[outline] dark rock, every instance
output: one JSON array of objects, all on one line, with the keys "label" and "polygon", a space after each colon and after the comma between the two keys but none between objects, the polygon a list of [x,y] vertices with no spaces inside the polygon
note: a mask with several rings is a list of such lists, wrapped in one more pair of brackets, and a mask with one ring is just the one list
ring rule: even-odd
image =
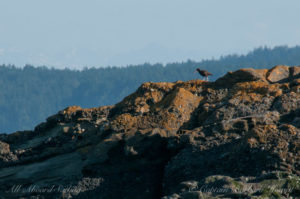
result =
[{"label": "dark rock", "polygon": [[293,111],[297,111],[295,110],[300,109],[300,93],[289,92],[291,93],[287,93],[278,97],[278,99],[276,99],[273,105],[273,110],[277,110],[279,113],[284,114],[290,113]]},{"label": "dark rock", "polygon": [[265,75],[266,77],[267,70],[257,70],[250,68],[247,69],[241,69],[234,72],[228,72],[225,76],[218,79],[215,83],[216,85],[224,87],[229,87],[235,84],[236,83],[240,82],[259,81],[266,81]]},{"label": "dark rock", "polygon": [[300,66],[293,66],[295,67],[291,67],[290,70],[291,75],[293,79],[299,79],[300,77]]},{"label": "dark rock", "polygon": [[[300,122],[299,67],[277,66],[269,70],[242,69],[228,74],[214,82],[195,80],[184,82],[180,81],[173,83],[145,83],[135,92],[114,106],[109,106],[87,109],[76,106],[69,107],[48,118],[46,122],[40,124],[34,130],[0,135],[0,196],[6,198],[152,198],[176,199],[181,198],[240,198],[263,197],[267,198],[278,197],[285,198],[298,196],[300,189],[298,182],[300,173]],[[286,190],[285,192],[269,189],[273,185]]]}]

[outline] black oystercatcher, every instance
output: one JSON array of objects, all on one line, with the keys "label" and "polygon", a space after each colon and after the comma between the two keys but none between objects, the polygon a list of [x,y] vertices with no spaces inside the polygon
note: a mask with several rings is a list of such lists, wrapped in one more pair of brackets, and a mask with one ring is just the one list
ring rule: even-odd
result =
[{"label": "black oystercatcher", "polygon": [[208,76],[213,75],[207,71],[204,70],[200,70],[200,68],[197,68],[194,73],[197,72],[202,76],[206,78],[207,82],[208,80]]}]

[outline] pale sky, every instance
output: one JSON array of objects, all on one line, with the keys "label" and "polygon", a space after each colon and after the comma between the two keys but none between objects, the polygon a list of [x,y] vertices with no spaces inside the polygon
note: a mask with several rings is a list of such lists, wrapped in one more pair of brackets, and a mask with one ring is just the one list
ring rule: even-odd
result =
[{"label": "pale sky", "polygon": [[286,45],[291,46],[300,45],[300,25],[299,18],[300,0],[253,0],[249,1],[233,0],[119,0],[0,0],[0,64],[14,64],[21,67],[27,64],[52,66],[59,68],[74,68],[79,69],[85,66],[92,67],[101,67],[109,65],[125,66],[131,64],[138,64],[146,62],[155,63],[181,62],[190,59],[197,61],[234,53],[245,54],[255,48],[262,46],[274,47],[280,45]]}]

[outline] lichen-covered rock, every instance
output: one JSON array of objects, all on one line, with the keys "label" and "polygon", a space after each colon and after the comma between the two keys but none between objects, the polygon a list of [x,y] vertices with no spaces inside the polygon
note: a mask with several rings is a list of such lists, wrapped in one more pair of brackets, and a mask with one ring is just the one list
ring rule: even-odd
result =
[{"label": "lichen-covered rock", "polygon": [[293,66],[295,67],[290,67],[291,75],[293,78],[294,79],[300,78],[300,66]]},{"label": "lichen-covered rock", "polygon": [[241,69],[234,72],[228,72],[225,76],[218,79],[215,83],[220,86],[224,86],[228,87],[236,83],[241,82],[257,81],[261,81],[265,82],[266,80],[266,75],[268,71],[267,69],[260,69],[256,70],[251,68],[246,68],[248,69]]},{"label": "lichen-covered rock", "polygon": [[277,66],[276,66],[269,70],[267,76],[267,80],[273,83],[278,82],[285,79],[288,79],[290,74],[289,69],[289,67],[287,66],[279,65]]},{"label": "lichen-covered rock", "polygon": [[114,106],[85,109],[78,106],[69,107],[48,118],[33,130],[0,135],[0,196],[4,198],[144,198],[261,198],[297,198],[300,194],[300,86],[299,81],[300,67],[277,66],[269,70],[242,69],[228,74],[214,82],[195,80],[184,82],[180,81],[172,83],[144,83],[136,91]]}]

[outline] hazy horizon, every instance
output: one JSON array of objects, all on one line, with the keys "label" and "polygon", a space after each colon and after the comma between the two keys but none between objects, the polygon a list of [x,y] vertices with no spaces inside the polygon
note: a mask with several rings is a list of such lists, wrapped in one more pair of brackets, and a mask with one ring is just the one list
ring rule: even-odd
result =
[{"label": "hazy horizon", "polygon": [[266,46],[271,48],[284,45],[292,47],[300,44],[300,26],[297,15],[300,2],[295,0],[280,1],[274,0],[243,2],[236,0],[230,0],[222,2],[215,0],[209,1],[191,0],[185,2],[181,0],[150,1],[144,0],[130,0],[126,1],[116,0],[109,1],[91,0],[87,1],[71,0],[60,1],[56,0],[44,2],[36,0],[19,1],[11,0],[9,1],[0,1],[1,10],[0,17],[0,64],[13,64],[20,67],[29,64],[36,66],[45,65],[51,67],[60,68],[81,69],[85,67],[124,66],[145,63],[165,63],[185,61],[189,59],[199,61],[206,59],[217,58],[231,54],[246,54],[256,48]]}]

